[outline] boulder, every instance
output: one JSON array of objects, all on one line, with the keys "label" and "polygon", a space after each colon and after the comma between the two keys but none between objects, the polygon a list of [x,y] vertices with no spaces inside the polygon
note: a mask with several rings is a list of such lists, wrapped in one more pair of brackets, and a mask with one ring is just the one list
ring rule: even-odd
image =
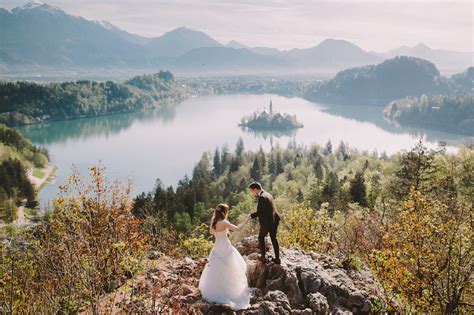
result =
[{"label": "boulder", "polygon": [[274,291],[270,291],[258,302],[253,304],[251,308],[245,311],[245,314],[272,315],[270,314],[289,314],[292,310],[290,304],[286,295],[280,291],[276,290]]},{"label": "boulder", "polygon": [[[256,309],[260,310],[258,314],[278,314],[287,309],[288,301],[291,312],[295,311],[299,314],[309,307],[316,314],[326,314],[332,312],[343,314],[344,312],[369,313],[373,304],[382,305],[386,304],[382,289],[373,278],[369,270],[365,269],[358,271],[344,269],[336,258],[315,253],[307,253],[297,248],[281,249],[281,264],[268,263],[264,264],[257,260],[258,256],[258,241],[256,237],[250,237],[241,241],[236,247],[246,260],[248,265],[247,275],[250,287],[258,288],[263,295],[263,299],[256,299],[251,309],[244,313],[254,314]],[[272,297],[272,301],[267,297]]]},{"label": "boulder", "polygon": [[[383,311],[387,303],[381,288],[371,274],[369,269],[353,270],[346,270],[341,262],[337,259],[329,256],[316,253],[307,253],[298,248],[280,249],[281,264],[268,263],[264,264],[258,260],[259,254],[258,241],[256,237],[248,237],[238,243],[236,247],[243,256],[247,264],[247,278],[250,289],[250,307],[245,310],[232,310],[228,306],[209,303],[201,298],[198,288],[199,277],[206,263],[206,259],[194,260],[187,258],[180,260],[170,260],[169,266],[160,271],[158,281],[152,277],[158,275],[158,270],[148,274],[149,281],[158,285],[160,279],[168,283],[176,283],[167,292],[164,287],[160,289],[162,303],[170,303],[168,298],[163,294],[168,292],[168,296],[180,295],[177,300],[184,313],[197,314],[253,314],[257,315],[286,314],[304,315],[315,314],[366,314]],[[270,241],[265,245],[270,249]],[[372,309],[375,304],[377,309]]]},{"label": "boulder", "polygon": [[317,291],[316,293],[311,293],[306,296],[306,300],[307,300],[310,307],[310,308],[314,314],[319,314],[323,315],[328,313],[329,311],[329,305],[326,297]]}]

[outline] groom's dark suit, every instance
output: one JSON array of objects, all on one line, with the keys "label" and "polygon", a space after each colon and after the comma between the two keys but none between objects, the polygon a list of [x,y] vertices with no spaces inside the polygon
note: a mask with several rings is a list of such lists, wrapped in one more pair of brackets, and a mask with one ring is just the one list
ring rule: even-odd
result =
[{"label": "groom's dark suit", "polygon": [[279,245],[276,237],[278,225],[280,220],[280,216],[278,214],[274,204],[273,198],[271,194],[263,190],[261,190],[258,196],[258,200],[257,211],[251,214],[251,218],[259,217],[260,229],[258,237],[260,250],[262,257],[265,257],[266,250],[265,247],[265,236],[269,233],[274,250],[275,254],[275,259],[279,261]]}]

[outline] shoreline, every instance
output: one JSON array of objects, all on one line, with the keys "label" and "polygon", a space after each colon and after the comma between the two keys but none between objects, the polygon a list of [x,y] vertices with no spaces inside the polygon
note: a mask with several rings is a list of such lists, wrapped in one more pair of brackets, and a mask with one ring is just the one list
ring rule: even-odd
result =
[{"label": "shoreline", "polygon": [[[49,162],[48,163],[45,169],[43,177],[39,178],[33,175],[32,169],[28,169],[27,174],[29,180],[34,186],[37,193],[39,193],[50,181],[54,179],[54,174],[57,169],[57,166]],[[30,220],[25,213],[25,203],[17,207],[16,219],[10,223],[6,223],[4,222],[0,223],[0,228],[7,227],[5,226],[12,225],[18,228],[24,226],[31,224]]]},{"label": "shoreline", "polygon": [[33,125],[38,125],[45,124],[75,120],[85,119],[92,118],[108,116],[128,114],[144,112],[151,110],[160,110],[167,106],[172,105],[177,105],[181,103],[187,99],[184,99],[176,103],[169,103],[161,104],[161,106],[157,107],[156,106],[142,109],[122,112],[118,112],[106,113],[95,115],[89,115],[79,116],[63,119],[49,119],[44,121],[40,121],[13,125],[9,125],[4,122],[0,122],[0,124],[3,124],[10,128],[14,128]]}]

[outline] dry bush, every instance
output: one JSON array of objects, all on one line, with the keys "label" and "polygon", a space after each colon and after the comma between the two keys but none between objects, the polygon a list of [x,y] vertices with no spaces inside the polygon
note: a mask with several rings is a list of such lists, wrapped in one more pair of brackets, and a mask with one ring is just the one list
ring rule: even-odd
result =
[{"label": "dry bush", "polygon": [[[90,180],[82,179],[76,171],[61,189],[61,194],[54,202],[55,206],[48,220],[18,235],[12,235],[8,246],[3,245],[2,266],[0,278],[4,285],[13,287],[11,291],[2,290],[4,303],[1,307],[8,312],[15,312],[19,311],[37,313],[75,312],[86,306],[92,313],[97,314],[99,298],[106,292],[111,291],[127,278],[132,276],[139,267],[142,255],[146,249],[146,238],[141,228],[141,222],[131,215],[131,200],[129,196],[130,186],[122,187],[118,181],[109,186],[105,178],[105,169],[99,166],[90,168]],[[4,268],[13,264],[16,268]]]}]

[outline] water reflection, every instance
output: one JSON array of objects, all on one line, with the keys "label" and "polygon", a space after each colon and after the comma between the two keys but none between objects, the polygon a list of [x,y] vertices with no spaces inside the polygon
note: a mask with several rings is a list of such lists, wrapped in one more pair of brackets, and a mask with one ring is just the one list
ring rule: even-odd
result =
[{"label": "water reflection", "polygon": [[75,139],[86,139],[101,136],[109,137],[113,135],[126,130],[135,122],[144,123],[159,121],[164,124],[171,123],[176,116],[176,108],[173,106],[165,106],[159,109],[152,109],[141,112],[118,114],[95,117],[76,119],[39,124],[28,125],[17,127],[20,132],[34,143],[39,145],[46,146],[52,144],[60,144]]},{"label": "water reflection", "polygon": [[[106,116],[18,127],[19,131],[36,144],[45,146],[49,151],[53,161],[58,167],[56,183],[45,187],[40,193],[41,203],[45,203],[57,194],[59,185],[63,183],[71,173],[71,166],[74,165],[84,175],[88,168],[101,161],[107,168],[108,175],[111,179],[118,178],[125,179],[132,177],[134,184],[132,195],[152,189],[158,177],[166,185],[175,185],[186,174],[192,174],[192,169],[204,152],[211,152],[225,144],[232,150],[239,138],[243,139],[245,148],[252,150],[262,149],[267,151],[276,146],[285,147],[291,142],[306,145],[316,144],[323,145],[330,139],[334,145],[342,141],[359,150],[385,152],[389,154],[413,147],[420,137],[430,141],[424,143],[429,147],[436,147],[438,141],[446,141],[448,151],[456,151],[455,145],[465,143],[468,138],[464,136],[447,134],[394,126],[383,120],[381,108],[363,107],[333,106],[322,110],[322,106],[299,98],[289,98],[273,95],[225,95],[190,99],[172,108],[127,114]],[[272,98],[275,110],[295,115],[305,127],[296,130],[285,132],[254,132],[237,127],[241,117],[258,109],[263,104],[267,104]]]},{"label": "water reflection", "polygon": [[270,139],[274,137],[278,138],[287,137],[293,137],[297,134],[298,130],[299,129],[278,130],[257,130],[242,126],[242,127],[239,128],[244,132],[254,135],[256,137],[260,137],[264,139],[265,140]]},{"label": "water reflection", "polygon": [[413,127],[401,125],[396,122],[388,120],[383,116],[383,107],[376,106],[354,105],[345,105],[331,104],[329,105],[322,105],[322,110],[327,113],[337,116],[352,119],[363,122],[368,122],[372,123],[378,127],[391,133],[398,134],[407,134],[415,138],[421,138],[431,142],[443,142],[453,146],[469,145],[474,143],[474,137],[471,137],[440,131],[425,128]]}]

